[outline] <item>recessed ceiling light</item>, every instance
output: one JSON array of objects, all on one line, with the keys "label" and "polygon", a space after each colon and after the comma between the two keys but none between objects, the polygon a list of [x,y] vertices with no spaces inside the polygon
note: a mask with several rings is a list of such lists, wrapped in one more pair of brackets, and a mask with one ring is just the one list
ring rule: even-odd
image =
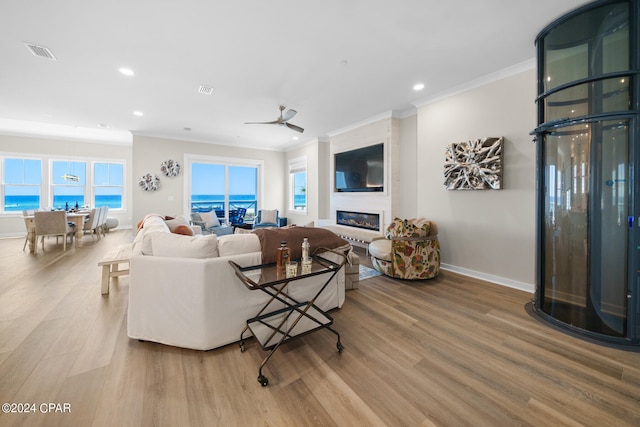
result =
[{"label": "recessed ceiling light", "polygon": [[292,139],[296,141],[299,139],[297,136],[293,136]]},{"label": "recessed ceiling light", "polygon": [[143,116],[143,113],[139,111],[135,111],[132,113],[136,116],[141,116],[139,117]]},{"label": "recessed ceiling light", "polygon": [[414,85],[413,88],[414,91],[420,91],[424,89],[425,85],[422,83],[418,83]]},{"label": "recessed ceiling light", "polygon": [[134,74],[133,70],[127,68],[121,67],[123,68],[119,68],[119,72],[124,75],[127,76],[134,76]]},{"label": "recessed ceiling light", "polygon": [[186,131],[191,131],[191,128],[189,127],[184,127],[183,130]]}]

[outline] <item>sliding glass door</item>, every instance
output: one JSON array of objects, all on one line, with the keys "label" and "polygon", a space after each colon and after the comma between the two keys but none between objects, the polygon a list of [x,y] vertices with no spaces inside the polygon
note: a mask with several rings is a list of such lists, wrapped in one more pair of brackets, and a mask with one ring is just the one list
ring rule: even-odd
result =
[{"label": "sliding glass door", "polygon": [[256,208],[258,201],[258,187],[259,165],[238,165],[216,159],[209,160],[203,159],[190,161],[191,178],[190,183],[190,194],[191,212],[198,212],[215,211],[219,219],[225,221],[236,220],[238,212],[242,212],[244,220],[252,220],[256,213]]}]

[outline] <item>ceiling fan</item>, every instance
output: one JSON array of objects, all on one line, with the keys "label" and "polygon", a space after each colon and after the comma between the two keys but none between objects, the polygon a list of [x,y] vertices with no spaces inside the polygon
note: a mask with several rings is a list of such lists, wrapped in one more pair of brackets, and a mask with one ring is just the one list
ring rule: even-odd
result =
[{"label": "ceiling fan", "polygon": [[287,127],[293,130],[301,133],[304,132],[304,129],[300,127],[287,122],[297,114],[297,110],[290,109],[285,112],[284,111],[286,107],[284,106],[280,106],[280,115],[278,119],[273,121],[267,122],[245,122],[245,124],[272,124]]}]

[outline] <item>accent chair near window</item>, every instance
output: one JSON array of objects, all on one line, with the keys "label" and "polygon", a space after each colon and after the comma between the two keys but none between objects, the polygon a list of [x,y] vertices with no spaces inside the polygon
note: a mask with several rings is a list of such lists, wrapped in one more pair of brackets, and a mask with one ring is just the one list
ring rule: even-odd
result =
[{"label": "accent chair near window", "polygon": [[280,223],[279,213],[277,209],[268,210],[266,209],[259,210],[254,224],[254,228],[279,227]]},{"label": "accent chair near window", "polygon": [[215,211],[211,211],[207,212],[197,212],[191,214],[192,219],[192,223],[201,227],[203,234],[215,234],[219,236],[233,234],[233,227],[231,226],[221,225]]}]

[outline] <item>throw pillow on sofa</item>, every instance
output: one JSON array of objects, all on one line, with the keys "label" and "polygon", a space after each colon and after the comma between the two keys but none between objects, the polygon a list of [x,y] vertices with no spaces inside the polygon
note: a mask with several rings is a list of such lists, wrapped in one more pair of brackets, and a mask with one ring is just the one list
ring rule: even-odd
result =
[{"label": "throw pillow on sofa", "polygon": [[205,228],[217,227],[220,226],[220,222],[214,210],[209,212],[200,212],[199,215],[202,220],[205,224]]},{"label": "throw pillow on sofa", "polygon": [[194,233],[191,227],[187,225],[178,225],[171,230],[172,233],[177,234],[189,236],[193,236],[195,234]]},{"label": "throw pillow on sofa", "polygon": [[171,233],[154,233],[151,237],[153,256],[166,257],[199,258],[207,258],[218,257],[218,245],[217,236],[214,234],[203,236],[187,236]]},{"label": "throw pillow on sofa", "polygon": [[[177,217],[164,220],[172,233],[182,234],[189,235],[194,235],[189,225],[189,221],[182,215],[178,215]],[[189,227],[189,233],[185,230],[184,226]]]}]

